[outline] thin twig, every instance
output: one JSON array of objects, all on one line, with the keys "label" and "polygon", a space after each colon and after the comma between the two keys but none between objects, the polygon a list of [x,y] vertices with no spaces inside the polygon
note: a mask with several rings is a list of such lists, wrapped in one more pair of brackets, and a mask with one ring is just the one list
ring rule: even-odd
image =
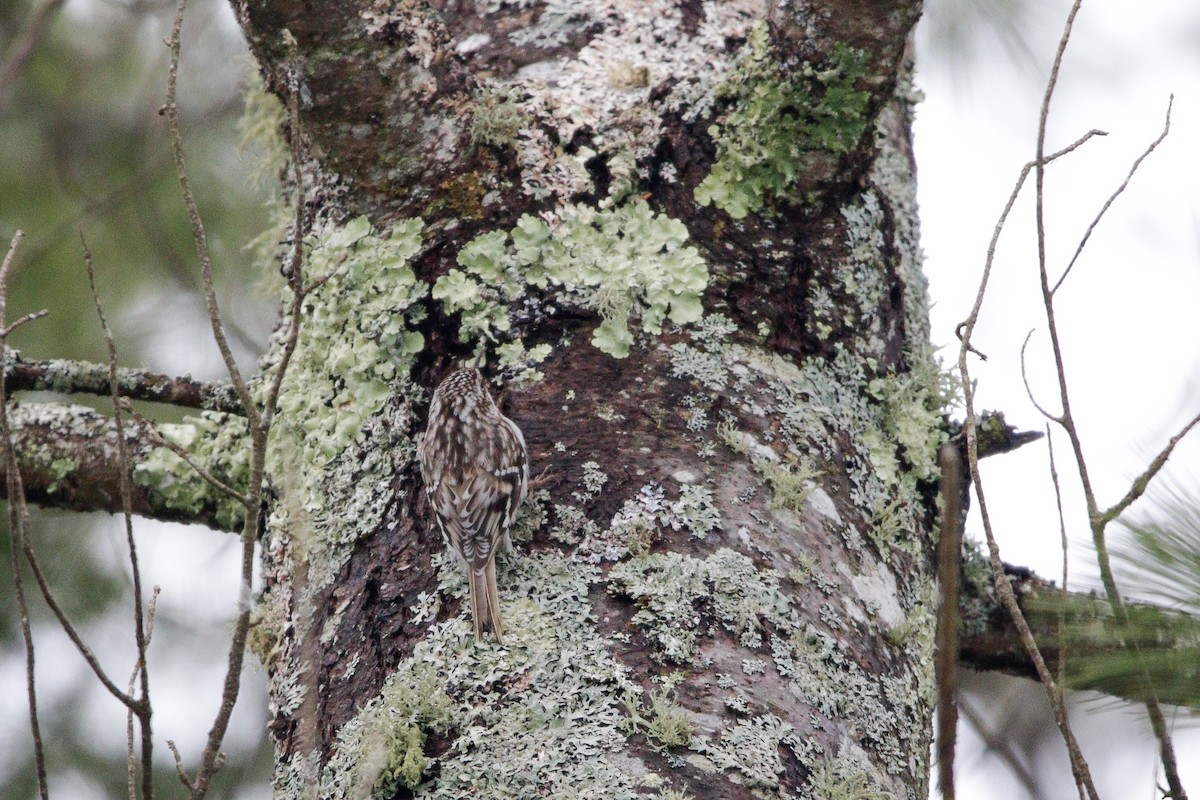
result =
[{"label": "thin twig", "polygon": [[150,419],[146,418],[134,409],[128,401],[122,398],[122,407],[136,421],[143,426],[158,446],[165,447],[184,461],[203,480],[219,491],[233,498],[244,505],[248,504],[250,497],[217,478],[201,464],[186,449],[166,438]]},{"label": "thin twig", "polygon": [[[983,274],[973,307],[967,321],[959,324],[956,328],[957,339],[966,344],[968,351],[980,356],[986,362],[986,357],[973,347],[969,341],[980,312],[994,261],[996,248],[1007,219],[1029,174],[1038,162],[1030,161],[1023,166],[1012,192],[999,218],[988,246]],[[1066,147],[1044,158],[1042,163],[1050,163],[1074,151],[1095,136],[1106,136],[1107,132],[1093,128]]]},{"label": "thin twig", "polygon": [[[134,730],[133,725],[134,715],[131,711],[127,711],[126,730],[127,762],[127,784],[129,800],[137,800],[136,781],[136,763],[134,747]],[[152,637],[157,600],[161,592],[160,586],[155,585],[152,589],[152,594],[147,607],[146,632],[146,642],[148,647]],[[139,673],[144,666],[139,659],[132,672],[127,687],[127,692],[132,696]]]},{"label": "thin twig", "polygon": [[[1086,762],[1071,729],[1062,692],[1050,673],[1017,602],[1014,592],[1006,577],[987,506],[986,497],[978,468],[977,425],[974,406],[974,390],[967,362],[971,338],[984,298],[997,243],[1005,223],[1031,167],[1035,169],[1040,180],[1046,163],[1069,152],[1100,132],[1091,131],[1064,150],[1048,158],[1044,154],[1044,129],[1040,134],[1036,158],[1023,169],[997,224],[988,248],[984,269],[976,299],[969,316],[959,327],[960,348],[958,360],[966,408],[965,432],[969,467],[984,527],[996,591],[1007,611],[1048,695],[1056,723],[1067,747],[1072,768],[1077,784],[1086,787],[1091,800],[1099,799]],[[1066,22],[1042,106],[1042,119],[1044,124],[1062,58],[1080,0],[1076,0]]]},{"label": "thin twig", "polygon": [[1031,403],[1047,420],[1055,422],[1061,423],[1061,417],[1053,414],[1047,410],[1038,402],[1033,393],[1029,382],[1026,364],[1026,354],[1027,348],[1034,331],[1032,328],[1027,334],[1021,348],[1020,355],[1021,376],[1027,396]]},{"label": "thin twig", "polygon": [[289,139],[290,157],[296,194],[296,208],[294,222],[293,246],[287,272],[292,293],[288,333],[283,352],[276,368],[268,394],[264,410],[264,423],[269,428],[274,417],[276,405],[284,377],[298,343],[300,322],[306,291],[302,272],[303,262],[303,233],[306,222],[306,210],[302,166],[301,133],[299,111],[299,87],[300,81],[296,42],[291,33],[285,29],[284,38],[289,47],[288,72],[290,134]]},{"label": "thin twig", "polygon": [[1170,122],[1173,99],[1173,93],[1169,99],[1164,126],[1161,133],[1133,163],[1125,179],[1115,191],[1110,195],[1088,227],[1080,241],[1075,252],[1068,265],[1051,290],[1051,295],[1055,294],[1066,279],[1082,252],[1092,233],[1107,211],[1128,186],[1131,180],[1143,161],[1164,141],[1170,130]]},{"label": "thin twig", "polygon": [[[15,260],[15,256],[25,234],[22,230],[17,230],[14,234],[9,247],[3,260],[0,264],[0,285],[7,286],[8,275]],[[6,309],[7,297],[0,297],[0,310]]]},{"label": "thin twig", "polygon": [[253,428],[259,425],[259,414],[248,386],[239,369],[225,334],[218,307],[213,278],[212,263],[204,227],[190,185],[187,169],[176,97],[177,79],[181,45],[181,28],[186,0],[177,0],[174,21],[168,44],[170,51],[166,102],[164,109],[168,119],[168,125],[177,173],[200,264],[206,305],[214,338],[235,388]]},{"label": "thin twig", "polygon": [[[0,384],[0,447],[3,451],[9,506],[10,536],[10,551],[14,588],[25,651],[26,689],[40,799],[45,800],[49,798],[44,746],[41,735],[38,713],[35,673],[35,653],[21,568],[19,542],[27,533],[28,516],[24,498],[24,491],[7,416],[7,398],[4,387]],[[7,349],[4,344],[8,329],[5,325],[7,314],[7,279],[17,251],[24,234],[19,229],[14,235],[0,269],[0,332],[0,364],[7,368]]]},{"label": "thin twig", "polygon": [[[94,261],[81,229],[80,235],[90,290],[107,349],[111,400],[114,413],[113,419],[117,440],[120,495],[132,577],[135,643],[137,650],[137,670],[140,674],[140,710],[138,714],[141,736],[142,800],[151,800],[153,793],[152,749],[153,743],[151,728],[152,712],[146,656],[148,641],[142,595],[141,573],[132,523],[132,467],[125,438],[121,399],[117,376],[117,356],[114,338],[104,314],[96,283]],[[133,694],[132,685],[128,694]]]},{"label": "thin twig", "polygon": [[1099,520],[1101,524],[1106,524],[1116,519],[1134,502],[1144,494],[1150,482],[1165,465],[1174,449],[1179,443],[1200,421],[1199,414],[1183,426],[1179,432],[1170,439],[1167,444],[1155,457],[1148,466],[1132,483],[1126,494],[1116,503],[1100,515]]},{"label": "thin twig", "polygon": [[44,309],[36,312],[32,312],[25,315],[3,328],[4,338],[6,338],[23,325],[35,320],[42,318],[48,315],[48,310]]},{"label": "thin twig", "polygon": [[[218,712],[208,735],[195,776],[189,783],[192,799],[199,800],[206,795],[212,777],[223,761],[220,748],[240,690],[240,676],[250,624],[254,547],[258,538],[268,437],[285,374],[297,346],[305,289],[303,274],[303,234],[306,221],[301,166],[301,133],[299,125],[298,69],[294,46],[291,51],[289,90],[292,127],[290,140],[296,185],[296,212],[293,250],[288,277],[293,294],[287,336],[261,411],[255,404],[226,344],[213,289],[211,264],[202,223],[189,187],[175,98],[175,92],[180,54],[180,35],[186,0],[177,0],[175,17],[168,45],[170,50],[167,111],[178,173],[199,256],[211,326],[234,385],[245,406],[251,435],[252,449],[241,541],[242,551],[238,606],[239,612],[231,639],[226,673]],[[182,778],[187,779],[180,759],[176,764]]]},{"label": "thin twig", "polygon": [[237,618],[231,640],[219,708],[207,737],[195,778],[190,785],[192,800],[200,800],[206,795],[212,776],[219,767],[221,746],[240,690],[240,678],[250,617],[254,543],[257,538],[267,434],[263,418],[237,365],[226,339],[217,304],[212,273],[212,265],[203,224],[190,187],[184,154],[176,97],[176,87],[181,47],[181,32],[186,0],[177,0],[171,35],[168,41],[169,57],[166,111],[179,181],[199,259],[208,315],[214,336],[232,381],[245,408],[252,440],[252,455],[246,507],[241,535],[242,547]]},{"label": "thin twig", "polygon": [[[1069,600],[1068,583],[1068,540],[1063,509],[1061,487],[1055,460],[1050,426],[1047,422],[1045,433],[1048,447],[1050,475],[1055,492],[1057,511],[1060,528],[1060,541],[1062,552],[1062,585],[1057,617],[1058,661],[1057,666],[1059,685],[1065,685],[1068,650],[1065,635],[1066,622],[1065,620],[1067,604]],[[1080,800],[1086,800],[1083,785],[1077,782],[1076,787]]]},{"label": "thin twig", "polygon": [[186,772],[181,755],[174,741],[168,738],[167,745],[174,758],[177,776],[182,784],[190,791],[192,787],[192,782]]},{"label": "thin twig", "polygon": [[[1072,415],[1063,353],[1055,319],[1054,293],[1049,283],[1046,252],[1044,185],[1045,171],[1042,163],[1050,101],[1073,21],[1081,2],[1076,0],[1069,15],[1048,84],[1040,115],[1037,142],[1036,190],[1035,201],[1039,279],[1058,383],[1062,412],[1059,423],[1067,434],[1073,450],[1087,506],[1088,516],[1101,579],[1123,639],[1138,666],[1147,696],[1145,704],[1152,729],[1160,745],[1160,753],[1169,787],[1169,795],[1177,800],[1186,800],[1186,793],[1178,774],[1173,744],[1151,679],[1142,662],[1137,642],[1124,635],[1128,622],[1128,614],[1114,578],[1106,543],[1105,528],[1110,518],[1099,510],[1078,431]],[[1150,479],[1162,466],[1177,442],[1200,418],[1196,418],[1184,428],[1161,453],[1120,502],[1110,510],[1119,513],[1139,496]]]}]

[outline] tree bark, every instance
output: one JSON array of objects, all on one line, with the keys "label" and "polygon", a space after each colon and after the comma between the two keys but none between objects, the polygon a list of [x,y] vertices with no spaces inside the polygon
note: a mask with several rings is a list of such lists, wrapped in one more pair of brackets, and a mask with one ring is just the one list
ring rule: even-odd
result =
[{"label": "tree bark", "polygon": [[[267,1],[239,5],[243,27],[272,90],[286,97],[292,68],[302,103],[306,201],[316,221],[308,239],[310,277],[334,271],[310,303],[272,442],[272,489],[258,648],[270,675],[279,796],[643,796],[672,787],[695,798],[824,795],[925,797],[932,690],[933,573],[931,528],[942,402],[929,344],[915,217],[907,44],[919,3],[797,3],[768,11],[754,3],[305,3]],[[445,557],[421,493],[413,456],[430,390],[455,360],[483,356],[507,414],[524,430],[535,472],[548,471],[517,522],[518,551],[500,565],[505,642],[472,642],[458,566]]]}]

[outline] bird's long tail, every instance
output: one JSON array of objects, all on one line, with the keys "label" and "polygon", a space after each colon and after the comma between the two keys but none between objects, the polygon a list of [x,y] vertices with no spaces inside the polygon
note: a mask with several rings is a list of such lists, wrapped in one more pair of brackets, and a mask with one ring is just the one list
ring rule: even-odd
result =
[{"label": "bird's long tail", "polygon": [[496,636],[497,641],[501,641],[503,632],[496,579],[496,569],[494,560],[489,560],[483,569],[469,569],[469,588],[475,636],[477,640],[481,640],[483,632],[490,631]]}]

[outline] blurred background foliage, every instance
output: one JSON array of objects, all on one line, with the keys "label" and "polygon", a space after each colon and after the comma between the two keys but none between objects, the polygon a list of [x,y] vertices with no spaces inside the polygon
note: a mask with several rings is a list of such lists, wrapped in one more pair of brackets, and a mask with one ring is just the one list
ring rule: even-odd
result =
[{"label": "blurred background foliage", "polygon": [[[115,334],[120,364],[209,379],[224,375],[204,312],[194,242],[182,203],[161,107],[165,97],[168,34],[175,4],[150,0],[86,0],[49,4],[44,0],[11,0],[0,3],[0,237],[6,246],[17,229],[25,231],[8,298],[10,317],[45,308],[50,315],[18,331],[10,342],[28,359],[67,358],[101,361],[107,356],[87,284],[80,232],[94,255],[101,298]],[[277,316],[275,300],[253,290],[265,269],[248,246],[268,226],[279,190],[277,177],[262,169],[263,149],[242,136],[243,93],[251,60],[227,4],[220,0],[194,0],[188,8],[178,92],[191,180],[213,251],[219,302],[238,360],[251,369]],[[40,597],[31,596],[43,731],[54,798],[126,797],[123,716],[60,633]],[[65,608],[121,685],[131,669],[131,594],[128,562],[112,517],[34,510],[32,537]],[[151,687],[158,690],[168,729],[174,697],[200,692],[200,684],[224,659],[233,586],[222,597],[161,602],[152,650]],[[23,684],[23,646],[15,610],[5,511],[0,578],[0,671],[11,690],[0,706],[0,798],[36,797]],[[261,675],[248,671],[241,728],[229,739],[229,760],[213,797],[269,797],[270,756]],[[145,569],[152,572],[156,560],[182,560],[189,568],[233,574],[226,543],[195,527],[138,525]],[[162,733],[156,730],[156,782],[163,797],[181,792]],[[177,710],[203,736],[215,714],[217,692],[199,696]],[[50,4],[51,10],[22,70],[3,79],[33,20]],[[72,397],[70,401],[105,408],[104,398]],[[160,407],[146,410],[164,420],[181,414]],[[147,537],[171,537],[157,552]],[[199,751],[180,741],[192,763]],[[27,573],[25,591],[37,594]]]},{"label": "blurred background foliage", "polygon": [[[165,45],[173,3],[102,1],[68,3],[56,14],[21,76],[0,98],[0,234],[6,241],[17,228],[26,232],[8,304],[14,314],[48,307],[49,318],[18,332],[13,343],[26,357],[103,359],[103,345],[89,297],[80,244],[81,230],[94,254],[103,298],[113,319],[122,362],[176,373],[194,371],[205,378],[220,375],[197,299],[199,283],[193,239],[182,207],[163,115],[167,51]],[[274,185],[248,180],[258,155],[242,146],[238,123],[243,111],[242,88],[250,59],[227,6],[218,0],[197,0],[188,11],[178,89],[191,179],[210,238],[223,313],[244,355],[259,351],[273,322],[275,304],[244,290],[255,282],[245,245],[266,227]],[[0,52],[8,52],[36,4],[20,0],[0,6]]]}]

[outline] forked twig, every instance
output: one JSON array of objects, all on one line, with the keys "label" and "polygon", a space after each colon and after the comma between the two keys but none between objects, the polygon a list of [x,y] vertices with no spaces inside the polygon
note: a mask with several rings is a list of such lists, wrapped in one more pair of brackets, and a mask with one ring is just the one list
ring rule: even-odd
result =
[{"label": "forked twig", "polygon": [[177,0],[171,35],[167,42],[170,51],[166,113],[181,188],[197,249],[208,312],[214,335],[234,385],[244,406],[249,425],[252,449],[247,490],[244,496],[245,514],[241,533],[242,553],[237,617],[230,643],[228,660],[219,709],[210,730],[194,777],[189,781],[175,747],[178,775],[188,786],[193,800],[200,800],[206,795],[213,775],[221,766],[223,759],[220,749],[240,690],[240,676],[250,624],[254,547],[258,541],[268,439],[284,377],[297,346],[305,292],[303,273],[303,232],[306,224],[299,121],[299,80],[293,48],[290,63],[289,93],[292,128],[289,139],[296,185],[296,208],[294,242],[287,278],[292,292],[287,333],[282,352],[261,405],[255,403],[226,342],[217,306],[210,257],[203,225],[189,186],[176,101],[176,85],[180,56],[180,37],[186,0]]},{"label": "forked twig", "polygon": [[[135,746],[133,722],[134,718],[133,712],[127,710],[126,729],[127,764],[127,787],[130,800],[137,800]],[[157,585],[152,588],[152,594],[147,606],[146,631],[146,643],[148,648],[152,636],[157,600],[162,590]],[[127,692],[132,695],[140,672],[146,667],[140,659],[132,671],[127,687]]]},{"label": "forked twig", "polygon": [[1060,287],[1067,278],[1093,232],[1107,211],[1127,187],[1141,164],[1165,139],[1169,133],[1171,113],[1173,102],[1173,94],[1169,99],[1163,131],[1159,135],[1133,163],[1125,179],[1119,186],[1107,199],[1084,233],[1070,262],[1051,290],[1052,295],[1056,294]]},{"label": "forked twig", "polygon": [[180,34],[186,0],[177,0],[172,32],[168,42],[170,53],[166,103],[162,110],[168,118],[169,137],[171,141],[177,173],[201,268],[202,280],[207,309],[213,335],[231,380],[244,407],[252,429],[259,423],[259,414],[248,386],[237,364],[225,334],[219,311],[213,279],[212,263],[205,230],[190,185],[186,163],[176,97],[177,79],[181,42]]},{"label": "forked twig", "polygon": [[964,426],[969,467],[984,527],[996,591],[1008,613],[1047,693],[1056,723],[1067,747],[1076,784],[1085,787],[1090,800],[1099,799],[1087,764],[1071,729],[1062,692],[1049,671],[1006,577],[987,506],[986,498],[978,467],[977,425],[974,404],[974,389],[967,362],[971,338],[984,298],[997,243],[1008,215],[1031,168],[1036,170],[1040,187],[1045,165],[1050,161],[1073,150],[1100,132],[1090,131],[1070,146],[1048,158],[1044,154],[1044,124],[1073,22],[1082,0],[1075,0],[1067,19],[1052,68],[1042,106],[1042,125],[1036,158],[1024,167],[998,222],[989,245],[980,287],[970,314],[959,327],[960,348],[958,362],[964,393],[966,416]]},{"label": "forked twig", "polygon": [[[1137,641],[1124,635],[1129,618],[1112,571],[1105,535],[1105,526],[1144,492],[1149,481],[1162,467],[1178,442],[1200,419],[1200,414],[1187,424],[1166,446],[1120,501],[1105,513],[1099,509],[1083,452],[1081,439],[1072,415],[1063,353],[1055,319],[1054,292],[1049,283],[1046,253],[1044,186],[1044,166],[1042,162],[1050,100],[1072,22],[1082,0],[1076,0],[1068,19],[1042,107],[1038,127],[1035,206],[1039,280],[1058,382],[1062,413],[1058,422],[1067,434],[1073,450],[1086,501],[1091,532],[1101,578],[1124,644],[1134,658],[1147,696],[1145,705],[1151,726],[1159,743],[1161,758],[1171,797],[1175,800],[1186,800],[1187,795],[1178,774],[1173,744],[1151,679],[1143,664]],[[1159,138],[1135,163],[1134,168],[1157,146],[1169,129],[1169,107],[1167,124]],[[1077,257],[1095,224],[1087,231],[1076,252]],[[1096,218],[1097,222],[1111,203],[1110,198]],[[1124,185],[1112,197],[1118,196]]]}]

